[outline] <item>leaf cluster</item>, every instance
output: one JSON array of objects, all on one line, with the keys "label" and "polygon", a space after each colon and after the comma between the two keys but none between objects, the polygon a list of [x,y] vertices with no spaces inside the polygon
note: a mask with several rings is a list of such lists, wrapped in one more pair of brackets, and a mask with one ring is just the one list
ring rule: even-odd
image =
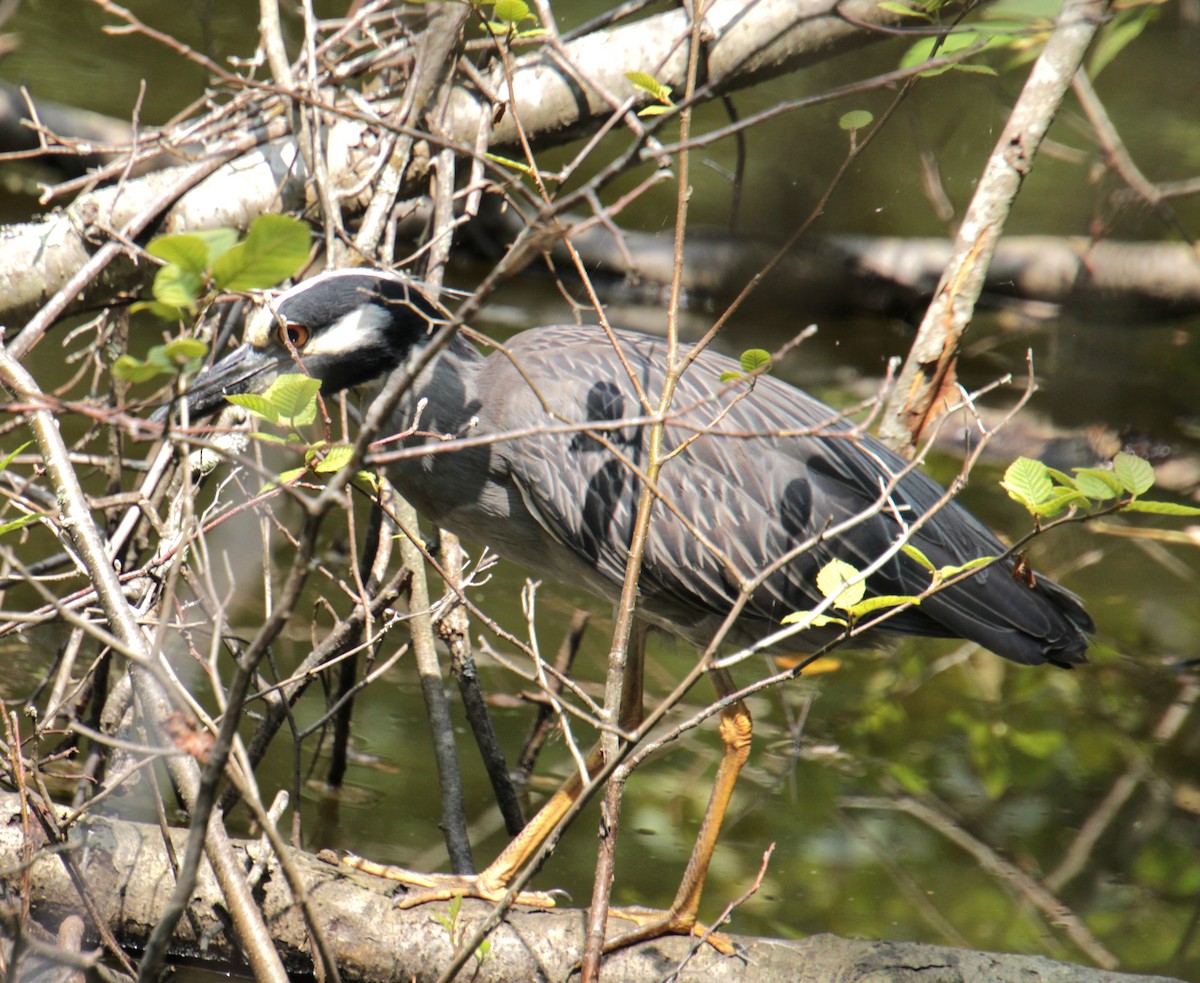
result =
[{"label": "leaf cluster", "polygon": [[[300,374],[289,374],[278,377],[264,393],[226,396],[227,401],[245,409],[257,418],[290,431],[286,436],[260,431],[251,434],[253,438],[265,443],[305,447],[304,465],[283,471],[272,484],[289,484],[308,474],[333,474],[348,466],[353,458],[353,447],[349,444],[331,444],[328,440],[306,441],[298,430],[314,423],[317,417],[320,380]],[[378,490],[376,477],[370,471],[360,470],[355,473],[354,481],[370,493]]]},{"label": "leaf cluster", "polygon": [[761,349],[747,349],[741,355],[739,361],[741,371],[727,370],[720,374],[719,381],[725,383],[749,377],[753,383],[753,377],[771,371],[772,365],[772,357],[768,351]]},{"label": "leaf cluster", "polygon": [[1180,516],[1200,516],[1200,508],[1170,502],[1150,501],[1139,498],[1155,484],[1154,468],[1142,458],[1124,452],[1116,455],[1110,468],[1073,468],[1073,476],[1053,468],[1038,460],[1022,457],[1013,462],[1006,471],[1001,484],[1010,497],[1022,505],[1038,520],[1055,517],[1075,508],[1090,512],[1128,511]]},{"label": "leaf cluster", "polygon": [[233,292],[269,288],[294,275],[308,259],[311,237],[308,225],[292,216],[267,214],[258,217],[251,224],[245,238],[239,242],[236,229],[222,228],[163,236],[148,243],[147,253],[165,262],[155,276],[152,291],[155,300],[135,305],[134,310],[145,309],[167,320],[178,320],[195,312],[202,296],[213,288]]}]

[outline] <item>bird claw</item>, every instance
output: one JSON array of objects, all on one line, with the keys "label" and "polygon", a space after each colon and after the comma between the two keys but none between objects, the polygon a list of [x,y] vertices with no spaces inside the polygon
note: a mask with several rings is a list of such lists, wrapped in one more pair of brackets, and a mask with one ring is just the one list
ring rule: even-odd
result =
[{"label": "bird claw", "polygon": [[689,917],[668,909],[655,909],[632,907],[610,908],[609,915],[634,922],[637,927],[606,941],[603,947],[605,954],[631,944],[671,934],[692,936],[706,942],[723,955],[733,955],[737,952],[729,938],[724,934],[711,929],[698,922],[693,916]]},{"label": "bird claw", "polygon": [[[500,902],[507,894],[507,885],[486,877],[486,873],[477,875],[433,874],[419,872],[392,865],[380,864],[350,853],[343,853],[341,859],[344,864],[357,870],[403,884],[408,890],[395,901],[398,908],[407,909],[431,902],[452,900],[457,897],[471,897],[494,903]],[[521,891],[514,896],[513,902],[519,905],[538,908],[552,908],[556,906],[556,896],[567,896],[561,891]]]}]

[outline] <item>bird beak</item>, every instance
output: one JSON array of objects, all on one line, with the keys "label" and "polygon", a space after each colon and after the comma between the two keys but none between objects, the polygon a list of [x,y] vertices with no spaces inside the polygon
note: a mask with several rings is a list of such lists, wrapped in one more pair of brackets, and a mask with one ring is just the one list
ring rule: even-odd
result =
[{"label": "bird beak", "polygon": [[[224,358],[195,376],[188,391],[183,394],[191,419],[197,419],[210,415],[222,407],[226,396],[261,392],[267,389],[277,374],[284,360],[250,344],[243,344]],[[172,403],[158,408],[150,418],[155,422],[165,422]]]}]

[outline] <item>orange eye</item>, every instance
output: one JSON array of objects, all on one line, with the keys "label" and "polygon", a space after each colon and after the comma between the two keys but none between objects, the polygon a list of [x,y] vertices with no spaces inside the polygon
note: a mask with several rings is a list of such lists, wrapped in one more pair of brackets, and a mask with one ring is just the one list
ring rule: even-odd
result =
[{"label": "orange eye", "polygon": [[283,322],[277,328],[279,341],[288,347],[301,348],[307,343],[310,335],[309,330],[306,326],[292,322]]}]

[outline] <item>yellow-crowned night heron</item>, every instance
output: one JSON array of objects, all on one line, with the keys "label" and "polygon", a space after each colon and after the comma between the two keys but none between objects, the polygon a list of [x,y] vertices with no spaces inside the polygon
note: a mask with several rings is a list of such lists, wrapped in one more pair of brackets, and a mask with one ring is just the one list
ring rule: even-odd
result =
[{"label": "yellow-crowned night heron", "polygon": [[[754,584],[728,640],[751,643],[779,629],[783,616],[813,608],[821,599],[815,576],[834,557],[866,570],[904,535],[938,567],[1004,553],[1004,545],[954,501],[937,509],[944,490],[871,437],[862,435],[816,399],[768,375],[749,384],[721,382],[734,362],[706,350],[683,373],[665,426],[663,453],[682,450],[662,467],[639,583],[638,610],[642,620],[706,647],[747,584]],[[487,356],[458,336],[422,370],[389,421],[390,433],[410,428],[420,399],[428,401],[409,446],[435,441],[439,452],[395,461],[387,472],[397,487],[430,521],[493,549],[549,581],[566,581],[613,600],[621,590],[647,455],[648,407],[664,384],[666,343],[641,334],[570,325],[530,328]],[[284,292],[253,316],[245,344],[196,378],[187,398],[193,418],[215,410],[225,395],[264,391],[278,374],[302,370],[321,380],[323,395],[383,379],[420,355],[438,318],[432,305],[408,280],[380,272],[353,270],[325,273]],[[1072,594],[1046,579],[1016,576],[1006,560],[926,598],[880,625],[891,633],[966,638],[1017,663],[1069,666],[1082,662],[1093,623]],[[722,714],[721,732],[726,748],[702,834],[674,907],[665,917],[636,932],[640,936],[692,929],[707,864],[734,781],[749,748],[750,716],[739,702]],[[421,898],[467,892],[495,898],[578,793],[578,780],[564,788],[488,870],[472,880],[454,879]],[[895,550],[866,583],[871,594],[919,595],[931,585],[926,568]],[[457,449],[441,434],[513,435]],[[714,677],[723,694],[732,690],[725,672]]]}]

